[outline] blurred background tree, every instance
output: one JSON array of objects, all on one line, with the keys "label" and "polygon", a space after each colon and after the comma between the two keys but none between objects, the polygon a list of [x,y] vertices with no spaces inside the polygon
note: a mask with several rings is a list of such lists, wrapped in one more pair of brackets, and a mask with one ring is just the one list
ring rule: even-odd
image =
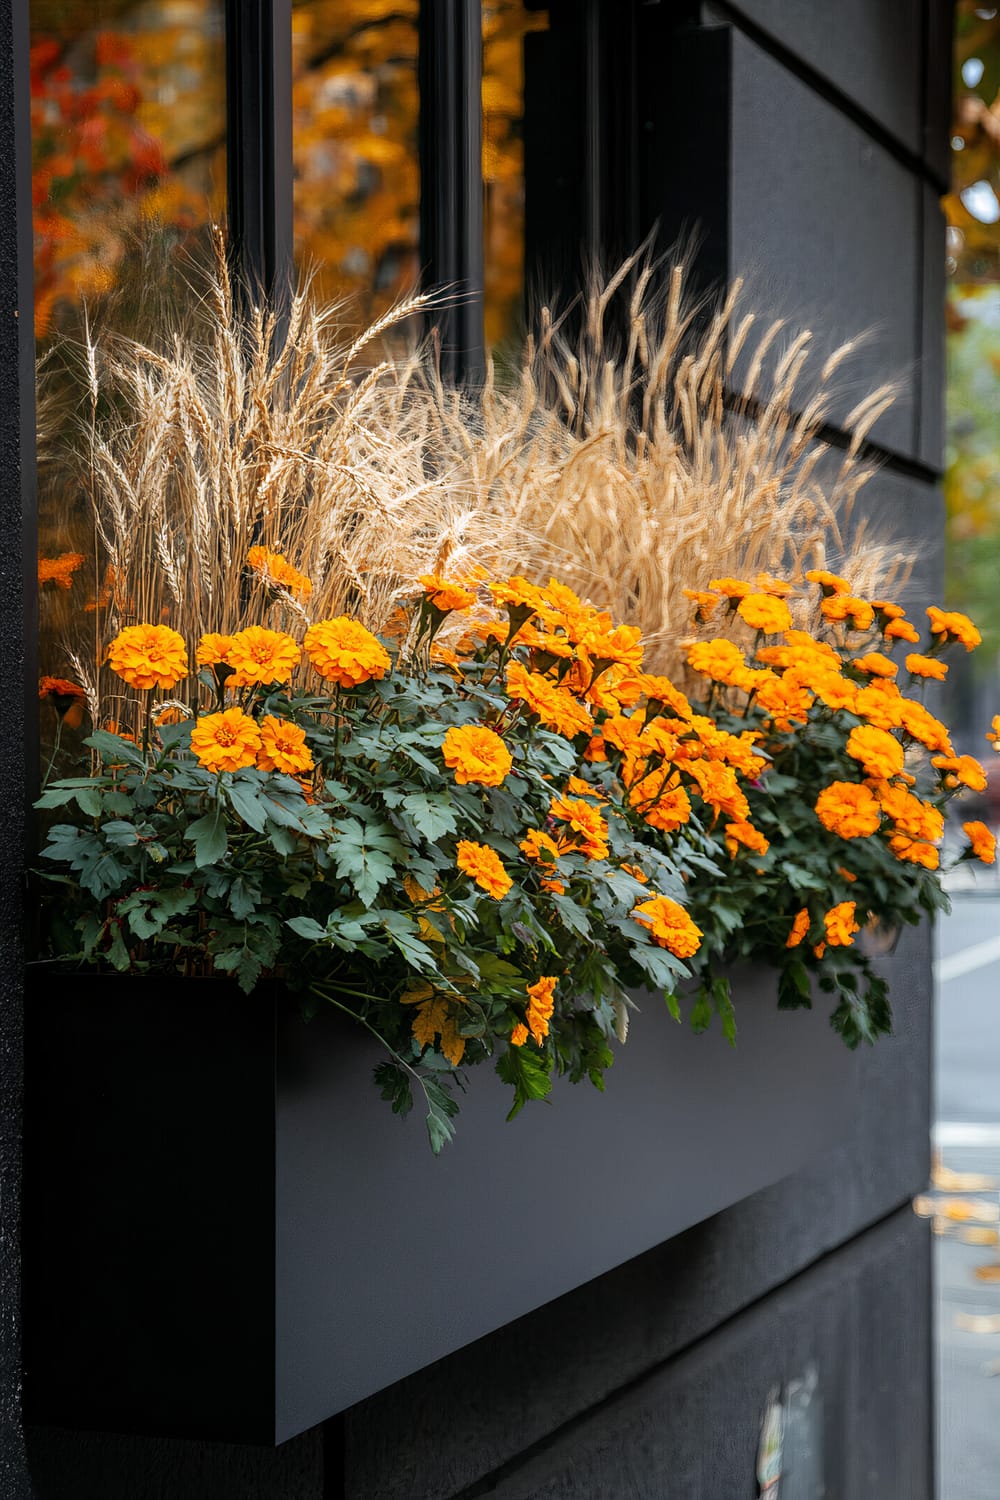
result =
[{"label": "blurred background tree", "polygon": [[946,495],[948,521],[946,562],[949,603],[968,611],[981,627],[985,645],[973,660],[981,672],[996,676],[1000,647],[1000,6],[958,0],[956,11],[952,145],[952,191],[943,199],[947,217],[948,325]]}]

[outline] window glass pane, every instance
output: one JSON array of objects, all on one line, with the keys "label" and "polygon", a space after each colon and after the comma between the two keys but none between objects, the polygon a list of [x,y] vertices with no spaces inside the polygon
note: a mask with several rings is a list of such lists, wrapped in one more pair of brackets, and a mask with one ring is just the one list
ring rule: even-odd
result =
[{"label": "window glass pane", "polygon": [[[85,319],[141,337],[154,319],[161,328],[170,309],[195,302],[191,263],[176,253],[196,244],[209,223],[221,221],[225,210],[224,0],[31,0],[30,19],[36,335],[45,370],[39,406],[40,663],[45,678],[80,683],[74,660],[93,663],[96,623],[109,580],[94,540],[83,465],[73,461],[73,424],[87,401],[86,369],[77,345]],[[44,766],[60,740],[57,769],[70,772],[92,727],[84,707],[64,693],[39,690]]]},{"label": "window glass pane", "polygon": [[483,146],[485,339],[490,347],[517,333],[521,321],[525,273],[525,53],[535,35],[548,30],[547,10],[521,0],[483,0]]},{"label": "window glass pane", "polygon": [[419,277],[418,46],[418,0],[293,0],[295,219],[295,242],[298,264],[316,270],[320,294],[332,298],[349,293],[361,297],[361,316],[373,316],[414,287]]}]

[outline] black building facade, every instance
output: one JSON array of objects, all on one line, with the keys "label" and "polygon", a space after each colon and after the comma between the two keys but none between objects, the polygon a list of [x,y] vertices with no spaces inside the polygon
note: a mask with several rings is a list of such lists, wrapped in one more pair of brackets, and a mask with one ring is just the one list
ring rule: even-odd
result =
[{"label": "black building facade", "polygon": [[[38,740],[31,120],[28,65],[33,19],[27,0],[0,3],[0,179],[3,301],[0,505],[3,851],[0,881],[2,1040],[0,1051],[0,1312],[4,1387],[0,1492],[54,1500],[466,1500],[493,1494],[519,1500],[572,1497],[752,1497],[767,1411],[780,1401],[803,1487],[792,1494],[912,1500],[933,1496],[929,1239],[908,1205],[928,1179],[931,972],[929,931],[908,934],[889,964],[897,1035],[857,1059],[843,1137],[804,1168],[273,1449],[22,1425],[19,1254],[24,966],[32,948],[23,873],[32,856],[30,805]],[[917,595],[933,596],[940,579],[944,238],[938,199],[947,187],[951,16],[947,0],[754,0],[703,5],[650,0],[532,0],[523,53],[523,279],[566,285],[590,259],[614,260],[655,231],[663,247],[696,233],[698,280],[706,288],[743,273],[762,306],[792,311],[833,343],[871,328],[859,369],[868,385],[894,380],[900,396],[872,433],[881,472],[865,491],[868,511],[918,552]],[[429,282],[472,289],[442,318],[442,359],[454,379],[476,379],[489,331],[490,243],[481,172],[482,8],[470,0],[422,0],[417,17],[420,193],[415,255]],[[293,258],[292,6],[289,0],[230,0],[225,9],[226,204],[232,238],[247,271],[279,293]],[[849,441],[833,424],[825,435],[834,448]]]}]

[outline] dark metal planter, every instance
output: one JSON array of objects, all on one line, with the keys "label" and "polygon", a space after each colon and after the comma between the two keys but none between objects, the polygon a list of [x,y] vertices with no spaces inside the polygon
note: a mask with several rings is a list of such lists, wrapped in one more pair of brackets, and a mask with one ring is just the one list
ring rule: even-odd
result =
[{"label": "dark metal planter", "polygon": [[736,991],[740,1043],[734,1052],[717,1033],[696,1037],[670,1020],[661,1000],[646,996],[601,1096],[588,1085],[557,1085],[553,1105],[530,1107],[506,1125],[507,1092],[486,1067],[472,1071],[455,1144],[433,1159],[419,1118],[395,1119],[371,1083],[378,1046],[331,1012],[305,1025],[289,1001],[271,989],[245,999],[227,982],[47,974],[42,966],[30,978],[26,1031],[25,1266],[25,1391],[28,1421],[53,1425],[275,1444],[625,1261],[793,1170],[844,1133],[852,1110],[853,1062],[821,1011],[777,1012],[771,976],[749,974]]}]

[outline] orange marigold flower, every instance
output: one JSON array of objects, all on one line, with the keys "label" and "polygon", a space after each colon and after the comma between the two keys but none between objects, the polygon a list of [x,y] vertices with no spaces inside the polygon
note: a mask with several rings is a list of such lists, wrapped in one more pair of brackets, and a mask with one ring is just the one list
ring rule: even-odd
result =
[{"label": "orange marigold flower", "polygon": [[753,586],[748,583],[734,578],[725,577],[710,580],[708,588],[731,599],[741,599],[753,592]]},{"label": "orange marigold flower", "polygon": [[648,884],[649,878],[643,870],[639,866],[623,862],[620,866],[621,871],[629,875],[640,883],[644,885]]},{"label": "orange marigold flower", "polygon": [[520,662],[512,662],[507,667],[506,685],[509,696],[524,702],[542,723],[568,739],[582,733],[590,734],[593,729],[593,719],[588,709],[579,703],[568,693],[540,674],[528,671]]},{"label": "orange marigold flower", "polygon": [[997,842],[995,836],[987,826],[980,821],[971,821],[962,824],[963,829],[970,841],[972,851],[976,858],[986,864],[993,864],[996,859],[996,852]]},{"label": "orange marigold flower", "polygon": [[496,604],[517,610],[527,609],[534,613],[539,611],[546,602],[544,591],[521,576],[512,576],[504,583],[492,583],[487,586]]},{"label": "orange marigold flower", "polygon": [[683,907],[669,898],[661,895],[654,895],[651,899],[636,906],[631,913],[632,919],[649,930],[656,944],[666,948],[677,957],[686,958],[693,956],[699,949],[703,933],[690,917]]},{"label": "orange marigold flower", "polygon": [[744,821],[726,823],[724,831],[726,844],[731,857],[735,857],[740,845],[760,854],[765,854],[770,846],[769,841],[751,823]]},{"label": "orange marigold flower", "polygon": [[286,591],[299,598],[308,598],[312,591],[312,584],[309,578],[294,568],[283,554],[273,552],[262,546],[250,547],[247,557],[247,563],[265,584],[271,584]]},{"label": "orange marigold flower", "polygon": [[691,803],[686,791],[679,783],[676,773],[669,767],[660,767],[634,782],[629,789],[628,803],[643,819],[648,825],[667,833],[672,832],[686,824],[691,818]]},{"label": "orange marigold flower", "polygon": [[882,678],[894,678],[898,671],[898,666],[882,653],[876,652],[869,652],[854,659],[850,665],[870,676]]},{"label": "orange marigold flower", "polygon": [[881,812],[878,801],[869,787],[852,782],[834,781],[820,793],[815,806],[815,810],[820,820],[827,829],[846,839],[870,835],[878,829],[881,819]]},{"label": "orange marigold flower", "polygon": [[749,820],[749,806],[745,795],[739,786],[735,771],[728,765],[713,761],[690,761],[685,768],[697,785],[702,799],[717,813],[722,813],[739,822]]},{"label": "orange marigold flower", "polygon": [[782,731],[789,731],[793,726],[793,722],[805,722],[814,701],[813,693],[794,682],[789,682],[781,678],[773,677],[758,683],[756,690],[757,703],[770,715],[776,728]]},{"label": "orange marigold flower", "polygon": [[300,647],[290,635],[258,626],[252,626],[232,635],[227,660],[234,670],[228,684],[234,687],[288,682],[301,657]]},{"label": "orange marigold flower", "polygon": [[957,612],[944,611],[932,605],[926,611],[930,621],[931,633],[940,635],[946,640],[951,638],[963,644],[968,652],[981,645],[982,635],[967,615]]},{"label": "orange marigold flower", "polygon": [[230,665],[229,654],[233,636],[214,633],[206,633],[201,637],[196,652],[196,664],[200,666],[215,667],[219,665]]},{"label": "orange marigold flower", "polygon": [[902,640],[912,644],[917,644],[920,640],[919,632],[910,622],[902,618],[897,617],[890,620],[884,628],[883,633],[884,637],[887,641]]},{"label": "orange marigold flower", "polygon": [[[859,689],[855,683],[839,675],[833,670],[820,670],[810,674],[794,668],[787,674],[786,679],[810,687],[818,699],[827,707],[834,711],[841,710],[856,712]],[[803,678],[808,678],[808,682],[803,682]]]},{"label": "orange marigold flower", "polygon": [[906,656],[905,663],[906,668],[912,675],[930,679],[945,680],[948,670],[948,665],[942,661],[917,653],[911,653]]},{"label": "orange marigold flower", "polygon": [[846,753],[861,763],[868,776],[887,780],[902,771],[904,766],[904,751],[899,741],[888,731],[868,725],[860,725],[851,730],[846,745]]},{"label": "orange marigold flower", "polygon": [[887,729],[901,727],[903,698],[895,684],[877,678],[856,693],[853,712],[878,728]]},{"label": "orange marigold flower", "polygon": [[529,1003],[526,1015],[527,1027],[536,1043],[540,1045],[548,1034],[549,1024],[554,1008],[554,992],[558,978],[551,976],[545,976],[527,987]]},{"label": "orange marigold flower", "polygon": [[909,735],[933,752],[949,755],[953,755],[953,750],[946,726],[932,714],[921,704],[909,699],[902,698],[899,705],[901,726]]},{"label": "orange marigold flower", "polygon": [[606,859],[608,854],[608,827],[599,810],[586,801],[563,796],[552,798],[548,816],[559,822],[563,822],[577,835],[580,851],[589,859]]},{"label": "orange marigold flower", "polygon": [[457,845],[456,862],[458,868],[498,902],[506,895],[513,883],[496,852],[488,846],[468,840],[460,840]]},{"label": "orange marigold flower", "polygon": [[808,908],[802,908],[795,917],[785,946],[790,949],[799,946],[807,934],[810,924],[810,917]]},{"label": "orange marigold flower", "polygon": [[84,554],[67,552],[54,559],[39,557],[38,562],[38,586],[43,587],[50,584],[64,590],[68,590],[72,587],[73,575],[85,562]]},{"label": "orange marigold flower", "polygon": [[759,572],[754,579],[757,591],[781,598],[785,598],[795,592],[794,586],[789,582],[777,579],[766,572]]},{"label": "orange marigold flower", "polygon": [[494,731],[482,725],[450,726],[444,738],[442,752],[445,764],[455,772],[455,780],[459,785],[474,784],[499,788],[512,767],[512,756],[500,736]]},{"label": "orange marigold flower", "polygon": [[809,570],[805,576],[808,581],[820,585],[824,593],[841,595],[850,593],[851,587],[850,583],[841,576],[825,570]]},{"label": "orange marigold flower", "polygon": [[527,1041],[529,1034],[527,1026],[522,1023],[517,1023],[512,1030],[510,1040],[512,1045],[519,1047],[524,1045]]},{"label": "orange marigold flower", "polygon": [[572,847],[567,843],[558,844],[549,834],[541,830],[530,829],[519,845],[526,858],[534,863],[547,864],[555,863],[562,853]]},{"label": "orange marigold flower", "polygon": [[319,676],[344,688],[351,689],[373,679],[382,679],[391,666],[389,654],[379,640],[359,622],[347,616],[340,616],[313,624],[306,632],[304,646],[312,666]]},{"label": "orange marigold flower", "polygon": [[683,593],[695,605],[695,620],[700,623],[708,622],[722,601],[719,595],[710,592],[684,588]]},{"label": "orange marigold flower", "polygon": [[428,600],[438,611],[445,613],[457,610],[464,610],[476,602],[476,594],[461,582],[446,579],[438,575],[429,574],[419,576],[419,581],[423,586]]},{"label": "orange marigold flower", "polygon": [[593,735],[590,740],[584,752],[584,759],[592,763],[599,763],[607,760],[604,738],[599,735]]},{"label": "orange marigold flower", "polygon": [[205,769],[216,772],[231,772],[255,765],[261,746],[261,734],[256,722],[239,708],[235,707],[221,712],[205,716],[197,720],[191,735],[191,748],[200,765]]},{"label": "orange marigold flower", "polygon": [[973,757],[968,755],[960,756],[933,756],[930,763],[937,769],[952,773],[946,780],[946,784],[953,786],[962,785],[976,792],[984,791],[989,783],[984,767]]},{"label": "orange marigold flower", "polygon": [[662,704],[678,717],[684,719],[690,718],[693,711],[690,703],[685,695],[666,676],[646,673],[638,673],[633,680],[644,695],[653,702]]},{"label": "orange marigold flower", "polygon": [[933,844],[919,840],[915,840],[904,834],[896,834],[889,839],[889,847],[900,861],[918,863],[930,870],[938,869],[940,861],[939,851]]},{"label": "orange marigold flower", "polygon": [[710,641],[692,643],[687,649],[688,660],[693,670],[715,681],[728,685],[740,686],[749,671],[742,650],[726,638],[716,638]]},{"label": "orange marigold flower", "polygon": [[889,601],[881,600],[871,600],[872,606],[876,613],[888,621],[903,618],[906,612],[899,605]]},{"label": "orange marigold flower", "polygon": [[305,732],[301,727],[272,715],[267,715],[260,722],[261,747],[257,759],[258,768],[265,771],[276,771],[297,777],[313,769],[314,763],[312,754],[306,743]]},{"label": "orange marigold flower", "polygon": [[943,836],[944,814],[932,804],[924,801],[903,787],[883,783],[875,789],[878,800],[883,810],[895,826],[893,832],[903,833],[912,838],[930,842],[934,842]]},{"label": "orange marigold flower", "polygon": [[824,616],[832,622],[845,622],[850,620],[854,629],[861,631],[869,629],[874,621],[874,610],[868,602],[854,596],[839,593],[826,596],[821,603],[820,608]]},{"label": "orange marigold flower", "polygon": [[824,923],[826,931],[826,943],[831,946],[847,946],[852,945],[854,934],[861,929],[855,919],[856,903],[852,901],[838,903],[824,915]]},{"label": "orange marigold flower", "polygon": [[39,679],[39,701],[50,700],[60,715],[64,715],[74,705],[85,701],[86,694],[83,688],[70,680],[49,676],[44,676]]},{"label": "orange marigold flower", "polygon": [[148,690],[158,686],[165,689],[171,689],[188,674],[188,662],[184,639],[179,633],[167,626],[143,624],[124,628],[108,647],[108,661],[111,669],[132,687],[142,690]]},{"label": "orange marigold flower", "polygon": [[792,617],[788,606],[783,600],[768,593],[760,592],[747,594],[741,598],[737,606],[737,612],[747,625],[756,630],[769,634],[776,634],[792,628]]},{"label": "orange marigold flower", "polygon": [[986,731],[985,738],[993,744],[995,750],[1000,754],[1000,714],[993,717],[990,730]]}]

